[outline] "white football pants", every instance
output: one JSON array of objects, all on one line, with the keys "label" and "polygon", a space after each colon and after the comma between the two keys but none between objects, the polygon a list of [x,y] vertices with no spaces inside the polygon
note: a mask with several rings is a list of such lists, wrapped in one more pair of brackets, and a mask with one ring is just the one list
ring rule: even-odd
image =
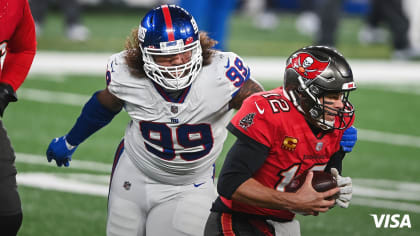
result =
[{"label": "white football pants", "polygon": [[301,235],[300,230],[300,222],[295,219],[290,222],[278,222],[270,220],[266,220],[274,227],[275,231],[275,235],[278,236],[299,236]]},{"label": "white football pants", "polygon": [[212,203],[216,197],[216,192],[212,177],[213,173],[212,167],[199,179],[194,184],[177,186],[165,184],[154,180],[144,175],[131,161],[126,152],[123,152],[116,167],[111,181],[108,204],[107,235],[112,236],[116,235],[123,236],[160,236],[169,235],[173,236],[198,235],[203,235],[205,224],[209,214]]}]

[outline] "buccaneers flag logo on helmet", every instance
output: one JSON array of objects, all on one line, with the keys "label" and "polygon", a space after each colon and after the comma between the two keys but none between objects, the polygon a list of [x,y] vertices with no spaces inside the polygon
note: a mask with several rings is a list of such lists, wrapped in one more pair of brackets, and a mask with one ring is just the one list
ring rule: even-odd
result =
[{"label": "buccaneers flag logo on helmet", "polygon": [[293,69],[299,74],[303,77],[309,79],[313,79],[315,78],[323,72],[328,66],[330,62],[328,61],[320,61],[311,55],[307,53],[298,53],[293,56],[288,63],[286,70],[287,69],[291,68]]}]

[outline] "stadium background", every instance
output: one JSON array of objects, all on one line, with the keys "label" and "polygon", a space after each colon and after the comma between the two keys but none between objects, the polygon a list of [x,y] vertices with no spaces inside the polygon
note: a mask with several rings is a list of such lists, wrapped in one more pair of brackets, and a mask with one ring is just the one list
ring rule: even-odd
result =
[{"label": "stadium background", "polygon": [[[25,236],[52,235],[105,235],[107,193],[110,169],[115,149],[122,137],[129,117],[122,113],[108,126],[95,134],[79,147],[73,158],[70,168],[58,168],[52,163],[47,163],[44,154],[50,140],[67,132],[79,114],[82,106],[94,92],[105,87],[105,66],[107,57],[123,49],[125,39],[143,16],[147,8],[156,3],[151,0],[139,5],[137,1],[114,1],[85,0],[84,23],[92,32],[89,41],[76,43],[66,39],[63,32],[63,14],[55,8],[49,13],[43,34],[38,40],[38,52],[28,78],[18,93],[21,102],[9,105],[4,121],[17,154],[18,183],[23,205],[24,219],[19,235]],[[350,97],[357,110],[355,124],[359,129],[359,140],[354,150],[344,161],[344,175],[350,175],[354,180],[354,198],[349,209],[334,209],[317,217],[309,216],[297,216],[301,224],[302,235],[419,235],[420,227],[420,129],[417,122],[420,112],[420,62],[395,62],[389,60],[391,49],[389,44],[369,46],[359,44],[356,32],[360,29],[366,1],[347,1],[346,12],[340,27],[337,47],[350,61],[359,88]],[[253,76],[262,83],[267,90],[281,85],[285,57],[298,48],[312,43],[311,38],[299,34],[295,27],[296,14],[294,4],[288,5],[286,1],[281,1],[278,11],[279,25],[272,31],[261,30],[248,23],[253,19],[237,11],[232,17],[228,47],[249,62]],[[405,213],[410,216],[411,228],[376,228],[371,214],[400,214],[400,221]],[[226,150],[234,141],[230,135],[217,165],[220,169]]]}]

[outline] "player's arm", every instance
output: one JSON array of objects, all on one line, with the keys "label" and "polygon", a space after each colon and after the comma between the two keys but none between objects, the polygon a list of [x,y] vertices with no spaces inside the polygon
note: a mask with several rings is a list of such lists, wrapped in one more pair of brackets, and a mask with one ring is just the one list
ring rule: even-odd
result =
[{"label": "player's arm", "polygon": [[24,81],[32,63],[36,50],[36,40],[34,22],[30,10],[28,3],[25,0],[25,5],[22,16],[16,27],[15,31],[7,43],[7,52],[5,60],[3,66],[2,74],[0,80],[0,82],[6,83],[12,86],[15,92]]},{"label": "player's arm", "polygon": [[283,209],[301,213],[307,215],[316,215],[320,212],[327,212],[334,204],[335,200],[325,200],[338,192],[338,187],[322,193],[314,191],[311,183],[313,175],[311,171],[307,176],[305,182],[299,190],[295,193],[281,192],[263,185],[256,180],[252,178],[249,179],[239,186],[232,196],[233,199],[255,206],[272,209]]},{"label": "player's arm", "polygon": [[3,116],[3,113],[9,102],[14,102],[18,100],[15,92],[23,82],[25,79],[32,63],[35,54],[36,48],[35,32],[34,23],[26,0],[25,6],[23,10],[23,14],[12,36],[7,42],[7,52],[2,69],[0,77],[0,116]]},{"label": "player's arm", "polygon": [[251,95],[258,92],[264,91],[264,89],[262,85],[255,80],[251,78],[250,78],[246,81],[245,81],[242,87],[239,91],[237,95],[229,102],[229,108],[233,108],[238,110],[241,106],[244,100]]},{"label": "player's arm", "polygon": [[282,209],[293,210],[310,214],[316,214],[316,212],[325,212],[334,204],[334,200],[326,200],[324,199],[335,194],[339,189],[334,189],[323,193],[319,193],[314,190],[310,184],[305,185],[295,193],[289,193],[281,192],[263,185],[251,176],[259,169],[260,169],[269,153],[269,147],[258,142],[243,134],[230,124],[228,128],[238,139],[229,151],[220,174],[218,185],[218,191],[221,196],[225,198],[240,201],[250,205],[273,209]]},{"label": "player's arm", "polygon": [[72,155],[79,144],[81,143],[91,135],[109,123],[115,115],[119,113],[123,106],[123,102],[114,95],[110,93],[108,89],[104,89],[95,93],[91,98],[84,106],[80,115],[72,128],[67,135],[52,140],[47,150],[47,158],[49,162],[54,159],[58,166],[68,166]]}]

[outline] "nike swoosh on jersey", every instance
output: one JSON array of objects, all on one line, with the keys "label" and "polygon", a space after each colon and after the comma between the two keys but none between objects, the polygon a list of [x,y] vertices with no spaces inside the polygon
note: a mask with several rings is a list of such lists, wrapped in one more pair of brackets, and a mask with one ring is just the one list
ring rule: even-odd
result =
[{"label": "nike swoosh on jersey", "polygon": [[194,182],[194,187],[198,187],[204,184],[206,182],[204,182],[196,184]]},{"label": "nike swoosh on jersey", "polygon": [[262,115],[264,113],[264,109],[260,109],[257,103],[255,101],[255,104],[259,113]]},{"label": "nike swoosh on jersey", "polygon": [[227,66],[226,64],[225,68],[229,68],[230,64],[230,59],[228,57]]}]

